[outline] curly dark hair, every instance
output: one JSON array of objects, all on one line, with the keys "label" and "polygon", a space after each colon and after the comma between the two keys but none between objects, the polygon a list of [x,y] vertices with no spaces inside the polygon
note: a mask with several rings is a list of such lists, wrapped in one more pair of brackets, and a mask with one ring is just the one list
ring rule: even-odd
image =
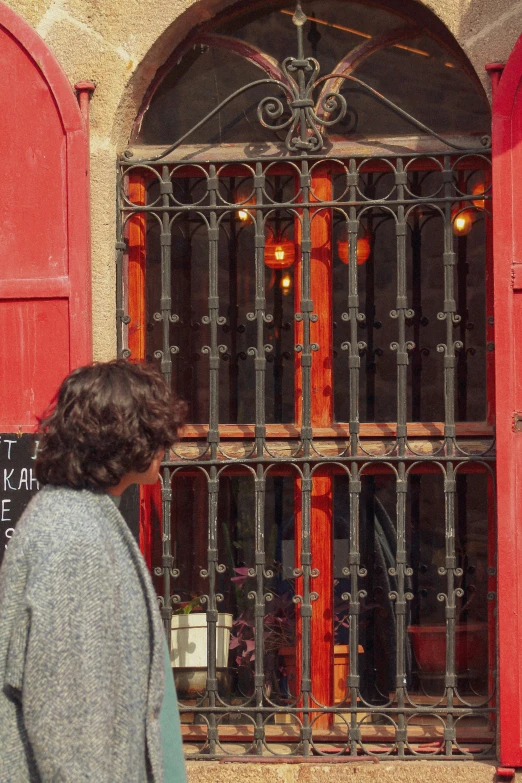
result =
[{"label": "curly dark hair", "polygon": [[82,367],[72,372],[62,383],[50,406],[39,421],[39,443],[36,462],[36,476],[42,484],[60,485],[80,489],[104,490],[118,484],[124,475],[132,471],[142,472],[147,470],[158,450],[170,448],[177,438],[185,411],[186,404],[173,396],[159,372],[150,366],[135,364],[122,359]]}]

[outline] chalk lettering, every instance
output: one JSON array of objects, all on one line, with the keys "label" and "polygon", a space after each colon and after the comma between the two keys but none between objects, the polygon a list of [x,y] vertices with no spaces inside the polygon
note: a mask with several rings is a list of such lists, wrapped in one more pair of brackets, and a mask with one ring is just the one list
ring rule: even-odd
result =
[{"label": "chalk lettering", "polygon": [[11,445],[17,442],[15,441],[17,440],[12,440],[4,439],[4,442],[8,444],[8,458],[10,461],[11,457]]},{"label": "chalk lettering", "polygon": [[[9,541],[12,537],[14,532],[14,528],[7,528],[5,531],[5,536],[8,540],[8,544],[9,542]],[[7,548],[7,544],[6,543],[5,548]]]},{"label": "chalk lettering", "polygon": [[4,555],[5,548],[19,519],[31,498],[42,487],[37,479],[35,446],[37,446],[34,435],[29,433],[21,433],[20,436],[12,432],[0,432],[0,566]]},{"label": "chalk lettering", "polygon": [[20,473],[20,477],[18,486],[18,490],[22,489],[22,485],[24,485],[25,489],[29,491],[28,474],[28,469],[26,468],[22,468]]},{"label": "chalk lettering", "polygon": [[10,508],[9,508],[11,501],[10,499],[2,499],[1,504],[1,516],[0,521],[5,522],[11,522],[11,517],[6,515],[10,514]]},{"label": "chalk lettering", "polygon": [[37,457],[38,448],[39,444],[39,440],[35,440],[35,443],[34,452],[31,457],[32,460],[35,460]]}]

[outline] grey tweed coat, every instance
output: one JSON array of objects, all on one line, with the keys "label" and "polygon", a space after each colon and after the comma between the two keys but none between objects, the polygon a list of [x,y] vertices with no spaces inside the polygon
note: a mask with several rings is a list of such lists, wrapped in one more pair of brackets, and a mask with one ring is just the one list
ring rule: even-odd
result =
[{"label": "grey tweed coat", "polygon": [[109,496],[84,490],[80,491],[59,487],[46,487],[34,497],[19,521],[0,570],[0,783],[84,783],[163,783],[163,763],[159,717],[164,689],[164,635],[149,572],[129,529]]}]

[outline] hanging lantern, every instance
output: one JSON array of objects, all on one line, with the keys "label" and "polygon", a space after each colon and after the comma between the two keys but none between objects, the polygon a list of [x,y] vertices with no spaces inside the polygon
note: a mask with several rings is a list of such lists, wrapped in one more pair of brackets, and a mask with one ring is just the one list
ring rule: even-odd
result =
[{"label": "hanging lantern", "polygon": [[[483,182],[478,182],[473,186],[472,191],[472,195],[476,196],[478,195],[483,197],[485,193],[485,186]],[[483,210],[485,206],[485,202],[484,198],[472,199],[472,204],[479,209]]]},{"label": "hanging lantern", "polygon": [[[357,239],[357,265],[363,265],[367,261],[371,253],[371,241],[369,236],[366,232],[363,236]],[[340,260],[345,264],[349,264],[349,243],[345,240],[341,240],[337,242],[337,249]]]},{"label": "hanging lantern", "polygon": [[473,215],[470,209],[461,210],[459,205],[453,208],[451,215],[453,232],[456,236],[465,236],[469,234],[473,226]]},{"label": "hanging lantern", "polygon": [[267,267],[274,269],[282,269],[287,268],[293,265],[295,258],[295,243],[289,240],[280,239],[272,237],[266,240],[264,252],[264,261]]}]

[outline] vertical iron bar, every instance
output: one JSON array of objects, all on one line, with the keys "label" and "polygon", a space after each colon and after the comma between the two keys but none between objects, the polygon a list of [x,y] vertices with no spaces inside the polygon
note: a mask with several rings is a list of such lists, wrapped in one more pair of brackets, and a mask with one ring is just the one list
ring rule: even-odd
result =
[{"label": "vertical iron bar", "polygon": [[160,184],[160,192],[162,196],[162,228],[160,237],[161,249],[161,298],[160,307],[163,333],[162,350],[156,353],[156,358],[161,358],[161,371],[165,378],[166,383],[170,386],[172,365],[170,346],[171,301],[171,234],[169,214],[167,210],[169,206],[169,197],[172,192],[172,183],[170,179],[168,166],[163,166]]},{"label": "vertical iron bar", "polygon": [[[301,347],[302,407],[302,415],[301,438],[303,442],[304,457],[310,457],[312,435],[311,418],[311,376],[312,356],[311,352],[314,348],[310,341],[310,327],[311,321],[317,321],[317,315],[313,314],[313,302],[311,298],[311,283],[310,279],[311,269],[311,228],[310,209],[307,205],[302,208],[302,233],[301,242],[302,262],[300,311],[295,317],[303,323],[303,343]],[[310,202],[310,194],[311,176],[309,172],[308,162],[304,160],[302,164],[300,182],[302,194],[302,200],[305,205]]]},{"label": "vertical iron bar", "polygon": [[[371,254],[365,265],[365,318],[367,341],[365,361],[366,371],[366,421],[371,422],[375,421],[376,411],[376,377],[377,369],[376,365],[375,332],[376,311],[375,284],[375,260],[372,246]],[[375,185],[373,173],[367,173],[366,180],[365,196],[371,201],[375,199]],[[367,220],[371,222],[371,211]]]},{"label": "vertical iron bar", "polygon": [[348,178],[349,194],[348,227],[349,252],[347,317],[350,323],[349,377],[349,387],[350,391],[349,412],[350,454],[356,457],[358,448],[359,430],[359,393],[360,359],[358,333],[359,323],[365,319],[359,313],[357,250],[357,241],[359,224],[354,203],[357,199],[357,190],[358,174],[355,160],[350,158]]},{"label": "vertical iron bar", "polygon": [[[209,251],[209,275],[208,316],[202,320],[210,326],[209,367],[209,426],[207,438],[210,448],[210,458],[216,460],[219,437],[219,389],[220,351],[224,346],[218,346],[218,325],[225,321],[219,317],[218,255],[219,231],[216,208],[217,202],[218,180],[215,165],[210,164],[207,182],[210,210],[208,231]],[[216,666],[216,627],[217,623],[216,584],[216,573],[218,565],[217,528],[218,494],[219,488],[217,469],[213,464],[209,471],[209,519],[208,542],[208,583],[207,636],[208,654],[207,685],[209,704],[211,708],[216,706],[217,687]],[[212,711],[209,716],[209,753],[215,754],[218,737],[216,713]]]},{"label": "vertical iron bar", "polygon": [[210,325],[209,370],[209,426],[207,439],[210,446],[210,456],[212,460],[216,460],[219,437],[219,389],[220,355],[224,346],[218,346],[218,325],[224,323],[224,319],[219,317],[218,257],[219,230],[216,211],[217,201],[218,179],[215,165],[210,164],[207,182],[210,210],[208,231],[209,249],[209,284],[208,307],[209,314],[203,318],[203,322]]},{"label": "vertical iron bar", "polygon": [[[411,393],[412,405],[411,420],[415,422],[422,421],[421,406],[423,390],[422,375],[422,356],[420,343],[421,337],[422,303],[422,237],[419,212],[413,209],[412,214],[411,249],[412,253],[412,306],[415,313],[413,324],[413,340],[415,347],[412,354],[411,384],[412,388]],[[422,189],[421,178],[415,171],[413,177],[413,190],[420,198]]]},{"label": "vertical iron bar", "polygon": [[[406,318],[411,318],[414,314],[408,307],[406,269],[406,241],[407,225],[405,220],[404,197],[407,178],[402,159],[398,158],[395,179],[399,204],[397,208],[396,234],[397,248],[397,289],[396,310],[393,314],[398,321],[398,341],[391,346],[397,351],[397,450],[400,457],[405,455],[407,432],[407,386],[408,350],[414,346],[406,341]],[[406,500],[407,486],[405,461],[400,461],[397,466],[396,492],[397,496],[397,544],[395,573],[397,581],[397,589],[395,597],[396,627],[396,694],[398,710],[397,719],[397,752],[399,757],[404,757],[406,742],[405,699],[406,677],[405,664],[406,602],[405,577],[407,572],[405,527],[406,523]]]},{"label": "vertical iron bar", "polygon": [[[310,275],[311,261],[311,237],[310,210],[308,206],[304,206],[302,212],[302,225],[301,248],[302,253],[300,313],[296,313],[296,319],[303,321],[303,343],[301,349],[301,379],[302,383],[301,436],[305,458],[310,456],[312,435],[311,418],[311,366],[312,362],[310,336],[310,324],[313,310]],[[302,633],[302,682],[303,707],[310,707],[311,685],[311,624],[312,610],[310,594],[310,587],[312,556],[310,536],[311,526],[311,504],[312,482],[310,464],[304,463],[303,470],[301,504],[302,514],[301,566],[303,573],[303,593],[301,607]],[[305,205],[310,202],[310,191],[311,179],[307,160],[301,162],[301,174],[300,181],[302,200]],[[309,755],[311,744],[310,714],[304,712],[302,733],[303,755]]]},{"label": "vertical iron bar", "polygon": [[[365,573],[360,568],[359,517],[361,482],[357,463],[353,461],[350,467],[349,488],[350,505],[349,512],[350,523],[349,536],[349,563],[342,573],[348,573],[350,577],[349,608],[349,673],[346,686],[350,689],[350,704],[351,708],[349,734],[351,755],[356,755],[360,736],[358,725],[357,705],[360,686],[359,664],[358,657],[359,634],[360,598],[366,594],[359,590],[359,576]],[[359,225],[356,208],[358,175],[356,162],[353,158],[349,160],[348,187],[349,206],[348,215],[348,251],[349,255],[347,316],[350,322],[349,385],[350,390],[349,411],[350,456],[357,456],[359,436],[360,350],[358,335],[359,323],[365,320],[359,311],[357,248],[358,229]]]},{"label": "vertical iron bar", "polygon": [[459,352],[456,371],[457,375],[457,408],[459,421],[466,421],[468,417],[467,405],[468,395],[468,357],[466,345],[467,341],[467,330],[469,321],[468,310],[467,281],[469,266],[467,258],[468,236],[460,236],[456,237],[457,245],[457,284],[458,312],[460,317],[459,328],[459,335],[462,347]]},{"label": "vertical iron bar", "polygon": [[[155,353],[156,358],[161,358],[161,370],[166,382],[170,387],[172,366],[170,344],[171,304],[171,233],[168,209],[172,190],[172,185],[168,166],[162,166],[160,185],[160,191],[162,202],[160,245],[161,249],[161,292],[160,309],[162,324],[162,350]],[[171,597],[171,570],[172,566],[171,545],[171,508],[172,493],[170,481],[171,477],[169,468],[163,467],[162,498],[162,561],[164,600],[162,610],[163,618],[170,650],[172,608]]]},{"label": "vertical iron bar", "polygon": [[[455,290],[455,278],[456,256],[453,246],[453,236],[451,214],[451,201],[454,178],[450,156],[445,156],[443,176],[445,204],[444,229],[444,295],[443,312],[438,314],[439,319],[446,321],[446,344],[437,347],[444,355],[444,395],[445,417],[444,425],[445,451],[448,456],[455,454],[455,388],[457,359],[455,353],[461,344],[454,340],[453,328],[461,320],[456,311]],[[446,572],[446,661],[445,684],[446,705],[448,710],[452,707],[455,690],[457,684],[455,669],[455,603],[456,593],[455,578],[458,573],[455,545],[455,494],[456,486],[453,463],[447,463],[444,483],[445,503],[445,538],[446,548],[445,565],[442,573]],[[446,719],[445,734],[445,754],[452,755],[452,743],[455,733],[452,715],[448,712]]]},{"label": "vertical iron bar", "polygon": [[[256,415],[255,429],[256,451],[258,457],[262,459],[266,435],[266,393],[265,389],[266,381],[266,361],[264,343],[264,329],[266,312],[264,251],[265,243],[263,210],[257,209],[255,215],[255,303],[254,312],[247,317],[256,319],[256,346],[254,350],[255,382],[255,397]],[[256,197],[256,204],[259,206],[263,204],[263,197],[265,185],[265,178],[262,163],[258,162],[256,166],[254,182]]]},{"label": "vertical iron bar", "polygon": [[120,200],[123,201],[124,176],[120,165],[117,165],[117,194],[118,198],[116,208],[116,317],[117,356],[121,358],[123,354],[124,344],[124,325],[129,322],[125,314],[123,288],[123,255],[126,249],[126,245],[123,234],[123,227],[122,212],[120,208]]},{"label": "vertical iron bar", "polygon": [[[263,707],[264,669],[264,630],[265,608],[264,586],[265,566],[266,559],[265,552],[264,524],[265,504],[265,485],[266,481],[262,464],[258,464],[255,482],[255,560],[256,582],[255,611],[255,670],[254,679],[256,707]],[[263,712],[257,712],[255,716],[255,733],[256,753],[262,756],[264,735]]]},{"label": "vertical iron bar", "polygon": [[[229,349],[228,354],[230,358],[228,371],[229,379],[228,402],[229,423],[238,423],[239,401],[239,359],[237,347],[238,337],[238,257],[238,238],[236,212],[231,210],[230,217],[230,235],[228,245],[229,272],[228,277],[229,284],[228,289],[228,321]],[[235,185],[234,178],[230,179],[230,191],[234,193]]]},{"label": "vertical iron bar", "polygon": [[451,214],[451,202],[454,173],[451,168],[451,156],[445,156],[443,175],[445,204],[444,235],[444,252],[443,256],[444,270],[444,296],[443,311],[438,314],[438,319],[446,321],[446,344],[437,347],[438,351],[444,353],[444,402],[445,410],[444,433],[446,454],[450,456],[454,454],[455,444],[455,383],[456,361],[455,350],[461,344],[453,339],[453,327],[460,319],[456,312],[456,306],[454,286],[454,280],[456,261],[456,255],[453,248],[453,236]]},{"label": "vertical iron bar", "polygon": [[[406,318],[413,318],[413,312],[408,308],[407,295],[406,264],[406,251],[405,244],[407,228],[405,220],[405,207],[400,202],[397,208],[396,230],[397,252],[397,287],[396,308],[390,315],[398,321],[398,340],[390,346],[397,352],[397,449],[399,456],[404,456],[405,452],[407,431],[407,385],[408,351],[413,345],[406,341]],[[397,201],[404,202],[404,186],[406,182],[406,172],[404,172],[403,161],[398,158],[395,179],[397,190]]]},{"label": "vertical iron bar", "polygon": [[[343,573],[350,575],[349,614],[349,673],[347,681],[347,685],[350,690],[350,705],[351,709],[349,734],[350,738],[350,755],[357,755],[358,742],[361,738],[358,725],[357,704],[360,691],[360,681],[358,656],[359,636],[360,598],[366,597],[366,591],[359,591],[359,576],[363,576],[365,572],[360,568],[359,519],[360,496],[362,487],[357,463],[353,462],[350,469],[349,491],[350,501],[349,561],[348,567],[343,569]],[[345,601],[346,596],[342,595]]]},{"label": "vertical iron bar", "polygon": [[397,541],[396,562],[397,594],[395,602],[395,607],[397,627],[396,652],[396,695],[399,712],[397,716],[397,752],[399,757],[404,757],[407,737],[405,713],[403,711],[405,707],[405,694],[407,682],[406,673],[405,648],[406,642],[406,616],[407,600],[410,596],[406,593],[405,584],[405,577],[411,573],[406,564],[406,509],[407,485],[405,463],[401,461],[398,465],[398,474],[396,482],[397,502]]},{"label": "vertical iron bar", "polygon": [[447,586],[445,613],[446,623],[446,657],[445,688],[447,715],[444,733],[445,749],[445,755],[452,756],[452,749],[455,732],[453,717],[451,712],[453,708],[455,691],[457,684],[455,664],[455,639],[456,611],[456,598],[461,594],[461,588],[456,586],[455,576],[462,575],[462,569],[458,567],[455,544],[455,506],[456,484],[454,466],[450,461],[446,466],[446,475],[444,483],[445,507],[445,535],[446,549],[445,566],[441,573],[446,572]]},{"label": "vertical iron bar", "polygon": [[218,563],[217,523],[219,480],[217,476],[217,470],[216,466],[211,466],[209,472],[209,479],[208,483],[209,499],[208,558],[208,603],[206,615],[207,621],[207,683],[208,701],[211,711],[208,716],[209,726],[208,730],[209,752],[213,756],[216,752],[216,745],[218,736],[216,713],[211,709],[216,707],[218,685],[217,684],[216,661],[216,629],[218,617],[216,594],[216,578]]},{"label": "vertical iron bar", "polygon": [[164,623],[169,651],[171,648],[172,615],[171,586],[171,571],[173,564],[171,541],[172,497],[171,478],[171,472],[169,468],[165,466],[162,471],[162,488],[161,492],[162,500],[162,563],[161,563],[163,574],[163,604],[161,612]]},{"label": "vertical iron bar", "polygon": [[[301,688],[304,708],[309,708],[311,704],[311,629],[312,607],[311,603],[313,595],[310,590],[312,556],[310,535],[311,529],[311,501],[312,487],[311,468],[309,463],[304,463],[301,493],[302,516],[301,558],[303,593],[300,607],[302,623],[302,669]],[[301,735],[303,755],[308,756],[311,750],[311,738],[310,713],[303,713]]]}]

